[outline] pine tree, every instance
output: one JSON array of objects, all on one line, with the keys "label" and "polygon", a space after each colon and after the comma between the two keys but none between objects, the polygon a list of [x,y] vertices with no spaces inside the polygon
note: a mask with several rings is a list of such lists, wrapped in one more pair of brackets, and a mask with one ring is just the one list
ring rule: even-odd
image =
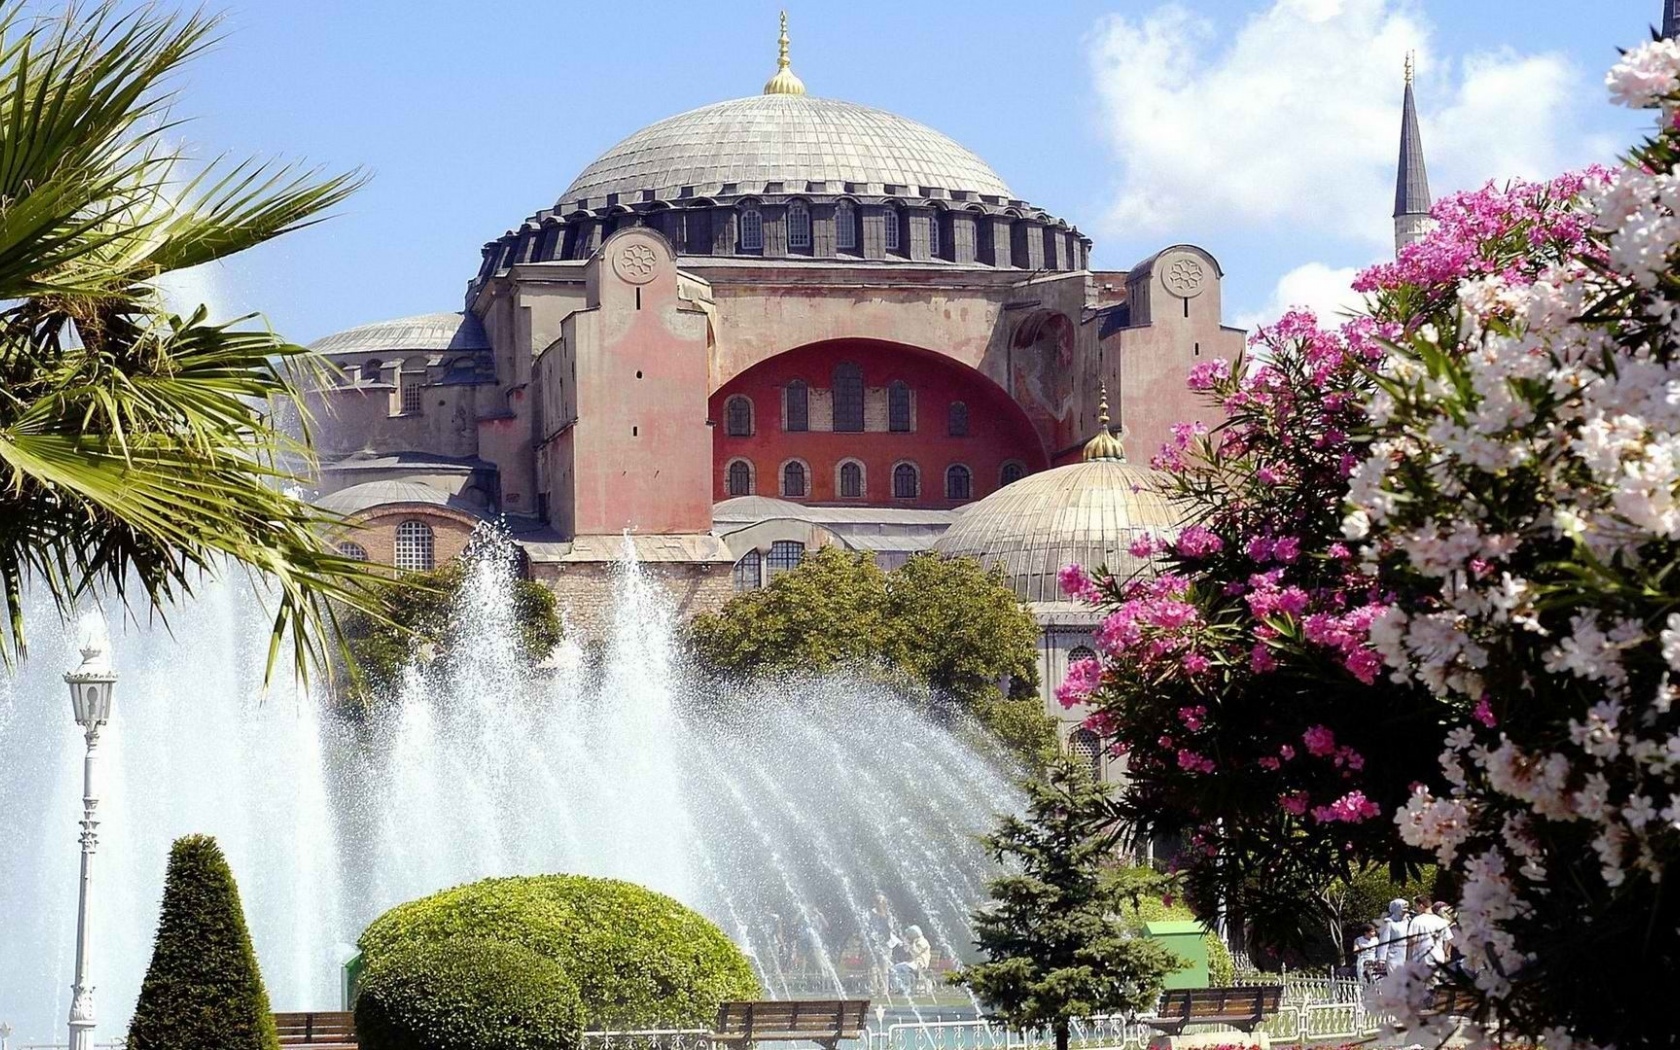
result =
[{"label": "pine tree", "polygon": [[128,1050],[277,1050],[279,1041],[231,870],[213,837],[189,835],[174,842],[167,871],[160,920],[151,963],[144,980],[128,1035]]},{"label": "pine tree", "polygon": [[1084,767],[1064,758],[1052,763],[1042,778],[1029,782],[1027,817],[1006,816],[985,842],[998,861],[1015,872],[997,878],[990,886],[992,902],[973,914],[977,943],[989,961],[964,967],[952,980],[974,991],[992,1016],[1019,1030],[1051,1028],[1059,1050],[1067,1050],[1071,1022],[1104,1014],[1140,1012],[1153,1006],[1165,977],[1183,963],[1161,944],[1132,934],[1124,915],[1125,893],[1107,871],[1118,836],[1105,792]]}]

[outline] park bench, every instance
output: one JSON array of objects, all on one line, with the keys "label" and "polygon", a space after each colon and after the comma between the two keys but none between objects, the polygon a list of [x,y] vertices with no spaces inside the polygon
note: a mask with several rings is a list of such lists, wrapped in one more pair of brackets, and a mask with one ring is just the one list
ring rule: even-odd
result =
[{"label": "park bench", "polygon": [[775,1001],[742,1001],[722,1003],[711,1039],[713,1043],[749,1050],[756,1043],[762,1041],[809,1041],[831,1050],[841,1041],[863,1038],[869,1000],[779,1000]]},{"label": "park bench", "polygon": [[1280,986],[1240,986],[1234,987],[1195,989],[1177,989],[1164,991],[1155,1016],[1143,1018],[1143,1023],[1172,1035],[1180,1035],[1188,1025],[1225,1025],[1250,1033],[1270,1015],[1277,1013],[1284,988]]},{"label": "park bench", "polygon": [[1433,1015],[1457,1018],[1467,1018],[1475,1016],[1481,1004],[1479,997],[1467,989],[1453,986],[1439,986],[1434,991],[1429,1012]]},{"label": "park bench", "polygon": [[344,1050],[358,1045],[353,1022],[353,1014],[349,1012],[294,1012],[273,1014],[281,1046],[308,1046],[324,1050]]}]

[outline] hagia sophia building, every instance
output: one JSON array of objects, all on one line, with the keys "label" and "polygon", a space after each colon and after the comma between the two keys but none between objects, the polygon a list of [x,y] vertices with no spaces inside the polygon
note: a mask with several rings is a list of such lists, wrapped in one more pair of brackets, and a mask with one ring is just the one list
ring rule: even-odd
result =
[{"label": "hagia sophia building", "polygon": [[[894,113],[811,95],[791,68],[784,16],[778,68],[759,94],[696,108],[634,132],[585,168],[553,203],[486,245],[461,310],[361,325],[313,344],[340,369],[334,384],[311,392],[323,461],[317,503],[348,518],[341,550],[404,570],[427,569],[458,555],[481,520],[503,519],[577,631],[598,632],[612,600],[614,568],[628,547],[689,616],[763,584],[824,545],[868,552],[887,569],[926,549],[997,563],[1042,627],[1040,674],[1047,711],[1061,718],[1068,746],[1094,753],[1096,741],[1050,698],[1071,660],[1086,653],[1096,614],[1061,598],[1055,573],[1069,562],[1129,569],[1131,539],[1178,524],[1146,465],[1175,422],[1205,418],[1184,377],[1197,362],[1238,355],[1245,333],[1222,322],[1220,262],[1198,245],[1170,244],[1124,272],[1090,269],[1091,240],[1066,218],[1020,198],[982,158],[935,130]],[[1395,217],[1397,239],[1416,237],[1429,201],[1408,77]]]}]

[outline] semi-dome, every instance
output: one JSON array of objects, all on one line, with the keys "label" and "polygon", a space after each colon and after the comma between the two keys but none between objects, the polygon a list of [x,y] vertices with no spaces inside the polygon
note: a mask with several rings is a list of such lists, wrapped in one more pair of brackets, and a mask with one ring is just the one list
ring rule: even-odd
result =
[{"label": "semi-dome", "polygon": [[1076,563],[1094,570],[1103,565],[1122,579],[1145,564],[1127,549],[1139,538],[1169,536],[1177,531],[1180,515],[1161,487],[1164,479],[1158,472],[1125,461],[1119,440],[1109,432],[1105,396],[1100,433],[1086,446],[1084,461],[1029,475],[969,506],[934,544],[934,550],[947,556],[973,556],[989,566],[998,565],[1022,602],[1045,603],[1066,601],[1057,579],[1060,568]]},{"label": "semi-dome", "polygon": [[798,94],[774,93],[720,102],[659,121],[630,135],[583,170],[561,197],[556,210],[565,211],[582,201],[599,208],[611,194],[627,205],[651,190],[655,199],[762,193],[777,183],[788,193],[804,191],[809,183],[826,183],[829,192],[839,192],[852,183],[861,192],[883,193],[883,186],[905,187],[899,192],[918,193],[921,187],[1008,199],[1013,196],[1003,179],[974,153],[932,128],[896,114],[853,103]]},{"label": "semi-dome", "polygon": [[369,323],[323,337],[309,346],[312,351],[323,354],[339,354],[397,350],[412,351],[469,351],[490,349],[489,341],[478,317],[470,312],[439,312]]}]

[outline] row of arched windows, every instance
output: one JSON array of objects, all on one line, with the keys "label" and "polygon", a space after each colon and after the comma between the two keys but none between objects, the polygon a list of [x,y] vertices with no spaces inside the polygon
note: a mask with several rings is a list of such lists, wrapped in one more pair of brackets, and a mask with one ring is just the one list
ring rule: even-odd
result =
[{"label": "row of arched windows", "polygon": [[[811,497],[811,478],[809,465],[803,460],[789,459],[781,465],[779,477],[779,494],[785,498],[802,499]],[[836,466],[836,491],[841,499],[863,499],[867,492],[865,468],[861,461],[849,458]],[[729,497],[754,495],[757,489],[756,472],[752,462],[744,457],[730,460],[725,471],[726,490]],[[921,471],[918,465],[908,460],[894,464],[891,474],[892,498],[897,499],[918,499],[922,493]],[[945,500],[964,501],[974,498],[973,473],[967,465],[953,464],[946,468],[944,475]],[[1024,469],[1018,462],[1010,461],[1000,471],[1000,484],[1008,484],[1022,476]]]},{"label": "row of arched windows", "polygon": [[[865,428],[864,388],[861,369],[844,363],[836,367],[832,382],[832,430],[836,432],[863,432]],[[783,388],[784,432],[808,432],[810,425],[810,387],[803,379],[794,379]],[[887,387],[888,432],[909,433],[914,429],[913,397],[910,386],[902,380],[894,380]],[[749,396],[737,394],[725,401],[725,433],[731,437],[749,437],[755,433],[755,406]],[[969,409],[964,401],[952,401],[947,409],[947,435],[965,438],[969,433]]]},{"label": "row of arched windows", "polygon": [[[805,201],[796,199],[788,204],[786,211],[787,244],[790,249],[807,250],[813,246],[813,225],[810,207]],[[740,248],[745,251],[761,251],[764,247],[764,217],[759,205],[748,202],[738,208],[738,238]],[[838,250],[856,251],[860,242],[859,215],[856,204],[848,200],[840,200],[835,206],[835,243]],[[906,225],[909,213],[894,205],[887,210],[883,227],[883,247],[889,252],[901,252],[908,239]],[[943,252],[942,216],[937,211],[928,225],[928,252],[937,258]]]},{"label": "row of arched windows", "polygon": [[[393,551],[393,564],[396,569],[407,571],[429,571],[435,568],[435,535],[431,526],[424,522],[416,520],[405,520],[397,526]],[[337,546],[338,553],[343,557],[359,561],[369,561],[369,553],[362,544],[352,541],[342,541]]]}]

